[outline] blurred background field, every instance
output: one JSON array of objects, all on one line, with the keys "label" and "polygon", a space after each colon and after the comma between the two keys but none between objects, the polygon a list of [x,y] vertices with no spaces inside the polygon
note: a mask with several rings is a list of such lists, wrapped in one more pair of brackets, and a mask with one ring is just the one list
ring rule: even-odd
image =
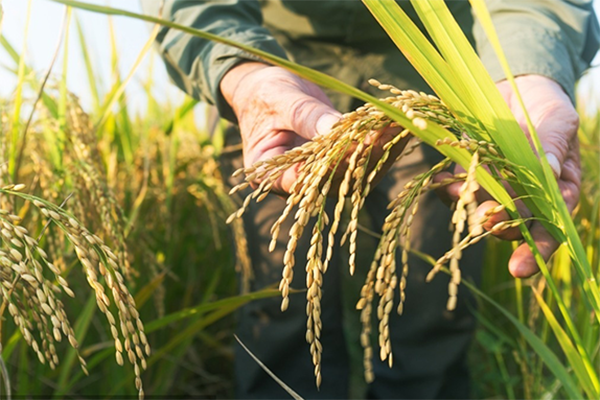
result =
[{"label": "blurred background field", "polygon": [[[272,290],[238,296],[239,283],[235,271],[247,268],[243,233],[239,225],[227,226],[223,221],[236,207],[234,198],[230,198],[218,164],[219,155],[240,149],[223,147],[222,125],[207,106],[185,97],[169,82],[161,62],[146,45],[153,27],[139,21],[74,11],[65,18],[64,7],[45,1],[3,0],[4,16],[0,54],[1,147],[7,163],[6,180],[25,183],[28,191],[58,204],[68,199],[65,208],[127,255],[134,272],[131,286],[154,352],[143,375],[146,394],[222,398],[232,397],[233,326],[235,309],[256,297],[279,295]],[[58,350],[61,362],[55,371],[40,363],[8,318],[2,326],[0,337],[14,395],[26,396],[135,395],[132,367],[116,365],[109,331],[95,305],[72,249],[61,233],[50,228],[41,243],[67,276],[77,296],[65,301],[91,375],[85,376],[78,367],[74,352],[63,342]],[[475,398],[561,398],[560,386],[502,311],[481,296],[477,312],[480,323],[473,346],[471,362]],[[584,179],[581,203],[574,216],[597,276],[598,275],[600,232],[598,226],[600,207],[600,68],[594,68],[580,81],[581,134]],[[519,282],[510,277],[505,266],[512,244],[489,240],[481,291],[497,302],[521,324],[528,327],[566,363],[550,327],[530,288],[535,287],[551,309],[555,307],[540,276]],[[587,346],[595,347],[594,366],[600,369],[597,328],[579,301],[579,290],[572,280],[568,257],[560,250],[553,260],[553,273]],[[2,204],[22,214],[25,226],[35,233],[41,232],[45,218],[18,198],[2,198]],[[26,135],[25,130],[41,84],[59,43],[60,52]],[[127,0],[112,5],[139,13],[138,1]],[[60,31],[67,26],[67,35],[61,40]],[[353,394],[361,396],[359,384]]]}]

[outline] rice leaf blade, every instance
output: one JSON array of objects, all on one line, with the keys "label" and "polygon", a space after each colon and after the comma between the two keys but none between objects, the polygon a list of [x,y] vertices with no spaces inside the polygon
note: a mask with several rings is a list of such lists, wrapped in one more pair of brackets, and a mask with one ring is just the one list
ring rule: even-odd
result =
[{"label": "rice leaf blade", "polygon": [[582,347],[576,349],[565,331],[561,327],[558,321],[538,291],[532,286],[532,290],[544,315],[553,331],[564,353],[578,378],[578,380],[589,398],[596,398],[600,397],[600,385],[597,375],[586,351]]},{"label": "rice leaf blade", "polygon": [[576,383],[565,367],[559,359],[546,344],[525,325],[519,322],[519,320],[503,307],[491,298],[476,288],[477,287],[468,281],[461,282],[470,289],[476,295],[492,305],[499,311],[513,324],[548,367],[562,384],[570,398],[574,399],[583,398],[582,394],[579,390]]},{"label": "rice leaf blade", "polygon": [[[549,165],[535,129],[526,110],[505,56],[503,52],[489,13],[482,0],[470,0],[477,16],[481,22],[509,81],[518,98],[526,118],[531,136],[540,155],[544,175],[546,179],[546,187],[551,197],[554,210],[558,213],[557,225],[561,227],[573,259],[586,296],[595,313],[596,318],[600,323],[600,289],[588,262],[586,252],[570,214],[562,197],[556,180]],[[561,302],[558,292],[554,292],[558,301]]]},{"label": "rice leaf blade", "polygon": [[75,22],[80,48],[85,66],[91,95],[93,103],[93,108],[94,112],[98,112],[100,105],[100,98],[97,80],[100,78],[96,76],[92,62],[92,58],[89,49],[79,18],[75,17]]},{"label": "rice leaf blade", "polygon": [[[75,335],[78,343],[83,343],[84,339],[91,324],[96,310],[96,299],[94,294],[90,294],[86,303],[74,326]],[[72,369],[77,357],[77,352],[72,348],[69,349],[63,361],[57,383],[57,388],[55,392],[55,398],[58,398],[67,394],[71,386],[69,379]]]},{"label": "rice leaf blade", "polygon": [[228,307],[233,306],[238,307],[253,300],[267,298],[276,296],[280,296],[280,292],[273,289],[265,289],[265,290],[228,298],[209,303],[203,303],[194,307],[184,309],[174,313],[170,314],[146,324],[146,332],[148,333],[162,328],[170,324],[183,319],[189,318],[195,315],[201,314],[224,307]]},{"label": "rice leaf blade", "polygon": [[27,42],[31,15],[32,4],[32,0],[28,0],[24,32],[23,48],[19,57],[16,90],[15,89],[14,109],[12,119],[12,127],[11,138],[9,142],[8,167],[8,171],[11,177],[14,179],[16,173],[15,169],[18,149],[19,145],[20,131],[22,126],[21,121],[21,109],[23,101],[23,89],[25,81],[26,67]]},{"label": "rice leaf blade", "polygon": [[456,76],[460,76],[465,96],[469,98],[470,111],[477,119],[483,123],[495,142],[499,144],[509,159],[521,160],[524,165],[531,166],[534,175],[538,177],[541,173],[539,165],[521,129],[474,50],[456,21],[442,0],[433,0],[425,2],[412,0],[412,4],[453,72]]}]

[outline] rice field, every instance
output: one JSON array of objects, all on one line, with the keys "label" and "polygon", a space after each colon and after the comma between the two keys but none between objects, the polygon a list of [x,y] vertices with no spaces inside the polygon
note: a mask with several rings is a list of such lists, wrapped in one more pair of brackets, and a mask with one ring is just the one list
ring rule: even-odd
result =
[{"label": "rice field", "polygon": [[[358,304],[350,304],[361,323],[360,342],[367,356],[374,353],[392,364],[387,320],[392,312],[402,313],[410,248],[410,227],[421,194],[450,183],[463,182],[453,217],[454,240],[446,255],[438,259],[419,254],[432,264],[429,280],[439,273],[450,274],[447,309],[455,308],[458,285],[464,285],[476,295],[478,326],[470,355],[474,398],[597,398],[600,393],[599,265],[600,261],[600,111],[582,111],[579,135],[584,170],[580,202],[571,216],[557,194],[558,188],[547,163],[510,141],[526,140],[502,100],[490,89],[478,93],[490,108],[463,103],[457,94],[466,87],[489,88],[493,84],[461,37],[447,33],[454,25],[443,9],[421,4],[421,12],[430,11],[446,23],[440,26],[422,16],[425,27],[440,34],[432,36],[435,47],[396,8],[374,1],[364,2],[378,20],[394,17],[386,28],[422,69],[431,62],[447,85],[441,90],[431,78],[436,95],[405,90],[373,79],[369,82],[382,91],[379,100],[322,74],[266,54],[254,53],[270,62],[292,70],[310,80],[364,100],[366,105],[344,115],[332,132],[272,160],[235,172],[246,180],[231,191],[219,160],[241,148],[224,146],[225,123],[214,120],[214,110],[190,98],[176,104],[156,94],[151,79],[144,83],[147,108],[140,113],[130,112],[127,101],[128,84],[140,73],[138,62],[125,77],[119,71],[119,51],[113,39],[111,81],[101,86],[74,8],[66,14],[64,29],[79,29],[78,41],[67,44],[82,49],[94,105],[85,108],[71,92],[67,70],[54,68],[49,75],[33,69],[26,54],[3,37],[0,41],[17,83],[9,97],[1,99],[0,154],[1,291],[0,328],[2,395],[72,397],[101,394],[105,397],[182,395],[193,397],[232,398],[234,311],[255,299],[282,296],[281,310],[285,312],[290,296],[307,296],[307,346],[315,366],[315,385],[320,385],[320,285],[339,232],[347,250],[350,275],[363,266],[357,263],[359,215],[366,196],[388,165],[424,142],[438,149],[446,158],[427,173],[415,177],[390,205],[377,252],[362,283]],[[283,235],[278,226],[287,218],[295,220],[282,264],[281,285],[250,293],[245,289],[252,273],[241,216],[251,202],[264,200],[286,169],[300,161],[304,164],[287,200],[290,206],[272,228],[273,241]],[[512,220],[494,225],[492,231],[518,227],[529,240],[526,227],[501,182],[509,181],[539,218],[544,218],[564,244],[536,276],[520,280],[511,277],[506,266],[516,242],[498,241],[482,228],[488,220],[474,218],[474,192],[482,186],[502,204],[485,215],[508,211]],[[485,267],[480,288],[460,279],[460,260],[463,249],[479,241],[486,241]],[[309,278],[300,294],[290,288],[295,257],[308,257]],[[358,379],[373,380],[369,358],[357,347],[353,361]],[[296,254],[295,242],[310,220],[315,221],[309,254]],[[433,176],[455,162],[467,172],[437,183]],[[455,50],[462,63],[434,63]],[[92,11],[141,18],[109,8],[91,6]],[[236,192],[259,180],[251,195],[242,199]],[[153,31],[138,58],[150,57]],[[323,204],[328,196],[336,202],[334,213],[328,215]],[[193,115],[199,111],[207,113],[206,126],[199,126]],[[365,397],[359,384],[351,393],[356,399]],[[496,121],[503,121],[504,138],[497,134]],[[473,127],[461,113],[482,123]],[[472,68],[456,79],[464,63]],[[372,314],[382,323],[371,327]],[[189,34],[210,35],[187,29]],[[289,213],[296,203],[300,212]],[[337,180],[336,169],[345,172]]]}]

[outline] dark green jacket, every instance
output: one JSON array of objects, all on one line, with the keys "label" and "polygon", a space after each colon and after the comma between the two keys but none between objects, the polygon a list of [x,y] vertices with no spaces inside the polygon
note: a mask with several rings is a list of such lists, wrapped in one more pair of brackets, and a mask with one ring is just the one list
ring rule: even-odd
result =
[{"label": "dark green jacket", "polygon": [[[200,1],[194,0],[165,0],[161,16],[175,22],[220,35],[321,70],[351,84],[365,88],[364,81],[370,77],[402,87],[426,88],[423,81],[387,37],[385,33],[360,1],[242,0]],[[573,100],[575,82],[588,66],[599,47],[600,33],[591,0],[486,0],[513,74],[540,74],[558,81]],[[170,76],[179,87],[190,95],[216,105],[223,116],[231,120],[235,118],[219,91],[219,84],[224,74],[237,63],[254,57],[237,49],[184,34],[174,29],[163,28],[157,39]],[[468,1],[447,1],[451,11],[476,47],[492,78],[496,81],[503,79],[504,75],[492,49],[478,23],[473,21]],[[146,12],[157,14],[158,0],[141,0]],[[397,1],[416,22],[416,15],[408,1]],[[339,108],[349,108],[351,103],[333,100]]]}]

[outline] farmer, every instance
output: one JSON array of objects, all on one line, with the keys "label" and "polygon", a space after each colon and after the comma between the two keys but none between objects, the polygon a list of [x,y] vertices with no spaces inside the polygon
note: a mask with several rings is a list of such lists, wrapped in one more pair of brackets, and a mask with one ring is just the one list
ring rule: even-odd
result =
[{"label": "farmer", "polygon": [[[325,90],[280,68],[269,65],[237,49],[197,38],[174,29],[163,28],[157,39],[170,76],[179,87],[190,95],[216,105],[221,115],[239,127],[239,133],[232,129],[227,138],[228,144],[242,143],[243,151],[222,160],[227,171],[278,155],[328,130],[344,113],[360,105],[355,99]],[[324,72],[379,97],[386,95],[367,85],[369,77],[399,87],[432,92],[359,1],[220,1],[166,0],[161,11],[164,18],[241,42]],[[512,70],[567,203],[572,210],[579,195],[580,173],[577,136],[578,117],[573,106],[575,81],[588,66],[598,48],[599,30],[590,1],[559,1],[491,0],[487,2]],[[427,285],[424,278],[431,266],[414,257],[410,262],[404,315],[392,315],[390,325],[395,363],[391,369],[374,359],[375,380],[368,388],[368,398],[468,398],[469,382],[465,356],[476,322],[468,309],[469,293],[461,289],[456,311],[446,312],[447,277],[439,276]],[[276,375],[306,398],[348,398],[349,358],[343,328],[344,320],[358,320],[358,312],[343,317],[341,284],[346,268],[338,255],[324,277],[322,307],[323,333],[322,385],[318,391],[314,383],[313,368],[305,338],[305,296],[292,296],[288,310],[282,314],[278,299],[255,301],[240,311],[237,335]],[[272,195],[258,205],[252,204],[244,219],[254,273],[251,289],[261,289],[280,280],[285,236],[273,253],[268,253],[269,229],[284,209],[285,199]],[[367,199],[365,207],[372,231],[379,231],[386,215],[386,206],[410,178],[429,169],[440,157],[435,150],[423,146],[393,166]],[[412,225],[413,248],[436,257],[448,250],[452,239],[448,227],[450,212],[432,193],[421,199],[420,208]],[[468,1],[452,1],[447,4],[478,50],[481,58],[523,128],[525,119],[481,27],[473,19]],[[235,363],[237,396],[241,398],[279,398],[288,396],[251,358],[238,348]],[[516,277],[528,277],[538,271],[530,251],[524,244],[513,253],[508,269]],[[465,277],[478,281],[481,266],[481,247],[468,250],[460,263]],[[541,253],[548,258],[557,246],[540,225],[530,226]],[[305,280],[302,260],[309,241],[307,236],[300,242],[292,287],[303,288]],[[143,0],[148,13],[158,13],[159,0]],[[355,291],[348,294],[351,303],[356,302],[360,280],[354,276]],[[416,22],[416,14],[407,1],[399,3]],[[451,200],[458,190],[451,185],[444,195]],[[289,190],[290,181],[280,182],[279,193]],[[373,251],[358,249],[368,263]],[[515,231],[507,231],[503,238],[517,238]],[[376,242],[366,234],[358,243]]]}]

